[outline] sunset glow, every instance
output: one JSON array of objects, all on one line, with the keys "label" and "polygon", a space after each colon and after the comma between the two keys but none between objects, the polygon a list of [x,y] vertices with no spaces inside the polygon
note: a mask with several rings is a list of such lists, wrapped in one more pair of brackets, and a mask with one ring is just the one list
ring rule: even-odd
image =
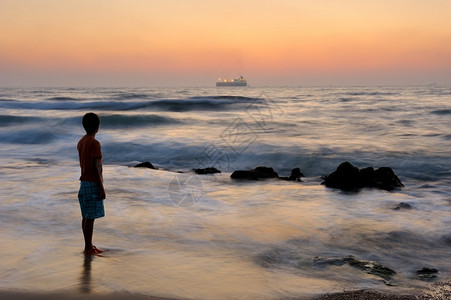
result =
[{"label": "sunset glow", "polygon": [[28,0],[15,1],[0,0],[0,85],[132,85],[210,85],[218,78],[246,75],[251,84],[332,84],[387,83],[419,83],[433,81],[446,84],[451,82],[451,2],[446,0],[421,1],[374,1],[370,3],[359,1],[234,1],[149,1],[145,0],[89,1],[82,0],[74,2],[47,0],[38,1]]}]

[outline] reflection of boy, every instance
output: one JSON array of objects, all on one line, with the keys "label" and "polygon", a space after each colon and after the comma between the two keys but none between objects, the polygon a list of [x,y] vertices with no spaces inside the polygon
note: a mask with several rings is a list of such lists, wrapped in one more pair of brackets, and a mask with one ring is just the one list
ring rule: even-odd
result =
[{"label": "reflection of boy", "polygon": [[78,196],[82,215],[82,228],[85,244],[84,253],[87,255],[97,255],[104,251],[97,248],[92,244],[92,240],[94,224],[94,219],[105,216],[103,202],[105,198],[105,193],[103,185],[102,170],[102,163],[101,144],[94,138],[99,129],[100,120],[97,114],[92,113],[88,113],[84,115],[82,123],[86,133],[79,141],[77,147],[79,155],[79,160],[81,169],[80,188]]}]

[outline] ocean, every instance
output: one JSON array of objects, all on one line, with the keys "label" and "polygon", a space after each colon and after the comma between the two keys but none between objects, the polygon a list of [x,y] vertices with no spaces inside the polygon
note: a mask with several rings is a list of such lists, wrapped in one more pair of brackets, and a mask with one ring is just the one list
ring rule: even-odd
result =
[{"label": "ocean", "polygon": [[[277,299],[364,288],[386,291],[413,291],[437,281],[451,280],[451,86],[419,86],[338,87],[150,88],[0,88],[0,256],[0,290],[71,291],[90,294],[120,292],[189,299]],[[80,118],[89,111],[98,113],[101,119],[100,130],[96,137],[102,144],[106,198],[105,205],[106,217],[95,221],[94,243],[107,250],[104,257],[84,258],[78,192],[80,174],[76,144],[84,134]],[[322,176],[330,174],[345,160],[358,167],[391,167],[405,186],[392,192],[368,188],[352,191],[343,191],[322,186]],[[229,177],[234,170],[252,169],[258,166],[272,167],[281,176],[289,176],[291,169],[299,167],[305,176],[301,183],[273,179],[253,181],[234,180]],[[389,277],[368,270],[369,265],[379,265],[397,272]],[[191,169],[213,167],[222,171],[213,175],[196,175]],[[364,269],[343,261],[348,255],[364,263]],[[133,168],[137,163],[150,161],[157,169]],[[416,272],[424,268],[437,269],[424,276]]]}]

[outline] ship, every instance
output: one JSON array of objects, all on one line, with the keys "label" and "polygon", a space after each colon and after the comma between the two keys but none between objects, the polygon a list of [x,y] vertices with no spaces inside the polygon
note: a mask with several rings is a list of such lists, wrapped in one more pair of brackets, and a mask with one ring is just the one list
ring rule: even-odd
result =
[{"label": "ship", "polygon": [[241,76],[238,78],[229,80],[225,79],[221,80],[220,77],[216,83],[216,86],[247,86],[247,82],[245,78],[242,76]]}]

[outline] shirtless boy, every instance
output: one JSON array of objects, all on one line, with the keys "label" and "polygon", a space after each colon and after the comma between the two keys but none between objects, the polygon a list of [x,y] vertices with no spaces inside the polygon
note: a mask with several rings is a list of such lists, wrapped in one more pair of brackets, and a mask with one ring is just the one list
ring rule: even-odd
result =
[{"label": "shirtless boy", "polygon": [[102,168],[102,155],[100,142],[94,138],[99,129],[100,119],[96,113],[88,113],[83,116],[82,124],[87,133],[79,141],[77,147],[79,155],[79,160],[81,169],[80,188],[78,195],[82,217],[82,228],[85,244],[84,251],[85,255],[98,255],[103,252],[92,244],[92,239],[95,219],[105,216],[103,201],[106,197],[103,185]]}]

